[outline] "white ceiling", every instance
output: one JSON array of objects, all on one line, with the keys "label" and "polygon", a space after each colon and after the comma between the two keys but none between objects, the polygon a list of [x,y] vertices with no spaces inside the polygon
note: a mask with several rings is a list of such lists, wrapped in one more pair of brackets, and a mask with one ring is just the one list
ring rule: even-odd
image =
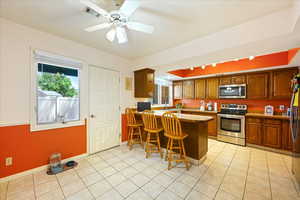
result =
[{"label": "white ceiling", "polygon": [[[128,32],[129,43],[123,44],[111,43],[105,39],[105,34],[108,30],[102,30],[91,33],[85,32],[83,29],[89,26],[98,24],[104,21],[101,17],[97,18],[84,12],[85,8],[78,0],[0,0],[0,16],[18,23],[70,39],[125,58],[132,59],[150,55],[166,49],[174,47],[185,42],[217,32],[229,27],[241,24],[247,21],[252,20],[291,6],[293,0],[141,0],[141,7],[132,15],[132,21],[138,21],[155,26],[155,32],[150,35],[130,30]],[[114,8],[111,5],[112,0],[97,0],[102,8],[110,10]]]}]

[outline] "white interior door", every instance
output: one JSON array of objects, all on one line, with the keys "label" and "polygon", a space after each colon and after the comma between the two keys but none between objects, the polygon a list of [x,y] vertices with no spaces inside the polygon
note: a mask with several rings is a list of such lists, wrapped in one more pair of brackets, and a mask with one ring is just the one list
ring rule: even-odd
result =
[{"label": "white interior door", "polygon": [[120,91],[119,72],[114,71],[96,67],[89,67],[89,111],[90,115],[89,122],[89,143],[90,153],[94,153],[100,151],[116,146],[120,144],[120,112],[119,108],[120,104]]}]

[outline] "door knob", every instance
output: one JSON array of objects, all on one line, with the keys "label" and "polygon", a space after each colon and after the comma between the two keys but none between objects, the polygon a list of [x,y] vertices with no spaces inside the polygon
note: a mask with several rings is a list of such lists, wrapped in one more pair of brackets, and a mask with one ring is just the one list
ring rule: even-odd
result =
[{"label": "door knob", "polygon": [[91,118],[95,118],[96,116],[92,114],[90,116]]}]

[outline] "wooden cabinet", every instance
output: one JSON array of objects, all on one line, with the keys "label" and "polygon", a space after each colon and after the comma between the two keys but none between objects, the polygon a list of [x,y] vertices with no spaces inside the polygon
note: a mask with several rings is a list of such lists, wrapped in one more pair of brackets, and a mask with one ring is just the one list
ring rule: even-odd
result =
[{"label": "wooden cabinet", "polygon": [[154,71],[153,69],[145,68],[147,69],[143,69],[135,71],[134,72],[134,96],[137,98],[149,98],[153,97],[154,91]]},{"label": "wooden cabinet", "polygon": [[293,143],[291,133],[290,127],[289,120],[284,120],[282,124],[282,148],[285,150],[292,151],[293,147]]},{"label": "wooden cabinet", "polygon": [[245,75],[239,75],[235,76],[232,76],[231,81],[232,84],[242,84],[246,83],[246,80]]},{"label": "wooden cabinet", "polygon": [[220,80],[220,85],[227,85],[231,84],[231,77],[221,77]]},{"label": "wooden cabinet", "polygon": [[206,98],[209,99],[218,99],[218,92],[219,82],[218,78],[208,78],[206,81]]},{"label": "wooden cabinet", "polygon": [[273,99],[290,99],[291,97],[291,89],[290,84],[292,79],[296,74],[298,70],[296,69],[287,69],[283,70],[278,70],[271,72],[271,84],[270,97]]},{"label": "wooden cabinet", "polygon": [[268,98],[268,73],[256,73],[252,74],[248,74],[247,77],[247,98],[250,99],[264,99]]},{"label": "wooden cabinet", "polygon": [[182,98],[183,82],[181,81],[174,81],[173,84],[173,95],[174,99],[182,99]]},{"label": "wooden cabinet", "polygon": [[267,123],[265,119],[263,134],[263,145],[268,147],[280,149],[282,145],[281,144],[282,137],[281,130],[281,123],[273,123],[271,122],[273,121],[275,122],[275,120],[269,120]]},{"label": "wooden cabinet", "polygon": [[252,118],[248,118],[246,122],[246,142],[251,144],[262,145],[262,139],[263,133],[262,135],[263,128],[262,123],[260,119]]},{"label": "wooden cabinet", "polygon": [[208,124],[208,136],[210,136],[216,138],[217,136],[217,114],[215,113],[204,112],[194,111],[184,111],[183,109],[182,113],[185,114],[189,114],[200,115],[209,116],[213,117],[213,120],[209,121]]},{"label": "wooden cabinet", "polygon": [[249,144],[261,145],[262,146],[273,148],[289,151],[291,151],[293,147],[293,144],[290,132],[289,124],[289,120],[285,118],[286,119],[277,119],[261,117],[247,117],[246,120],[246,142]]},{"label": "wooden cabinet", "polygon": [[220,85],[238,84],[244,84],[246,81],[245,75],[235,75],[233,76],[229,76],[221,77],[220,80]]},{"label": "wooden cabinet", "polygon": [[206,97],[206,79],[198,79],[196,80],[195,81],[195,98],[198,99],[205,99]]},{"label": "wooden cabinet", "polygon": [[184,81],[183,82],[183,98],[188,99],[193,99],[194,97],[195,86],[194,85],[194,80],[186,80]]}]

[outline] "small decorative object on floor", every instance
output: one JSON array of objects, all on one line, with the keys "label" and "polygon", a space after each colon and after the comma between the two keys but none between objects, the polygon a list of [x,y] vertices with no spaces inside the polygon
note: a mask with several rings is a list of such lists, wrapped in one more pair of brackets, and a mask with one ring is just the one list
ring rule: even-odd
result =
[{"label": "small decorative object on floor", "polygon": [[67,163],[63,164],[61,162],[61,154],[59,153],[55,153],[51,155],[49,159],[50,163],[49,170],[48,168],[47,174],[50,175],[54,175],[59,173],[73,168],[77,166],[78,164],[77,162],[73,161],[68,161]]}]

